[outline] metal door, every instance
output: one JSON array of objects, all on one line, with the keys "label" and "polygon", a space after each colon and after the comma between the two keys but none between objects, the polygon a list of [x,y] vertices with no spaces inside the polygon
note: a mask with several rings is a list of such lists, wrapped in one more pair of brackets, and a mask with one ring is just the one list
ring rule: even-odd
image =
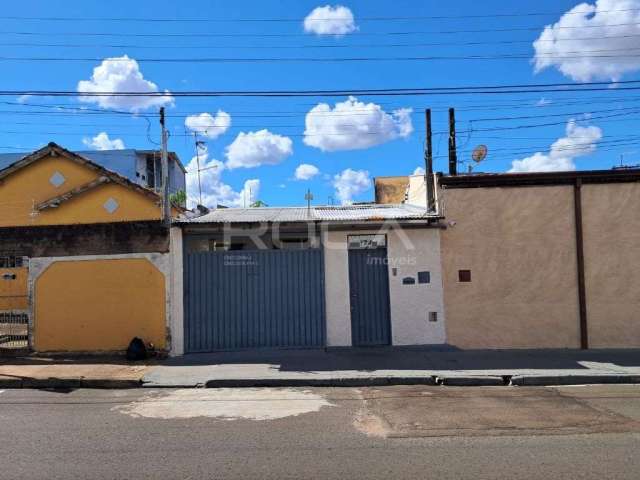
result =
[{"label": "metal door", "polygon": [[205,252],[185,253],[184,276],[185,286],[185,352],[204,352],[250,348],[321,347],[325,345],[324,265],[322,250],[318,249],[301,250],[280,250]]},{"label": "metal door", "polygon": [[386,248],[364,248],[362,249],[350,249],[348,253],[352,336],[352,345],[357,346],[373,346],[390,345],[391,339],[389,284]]}]

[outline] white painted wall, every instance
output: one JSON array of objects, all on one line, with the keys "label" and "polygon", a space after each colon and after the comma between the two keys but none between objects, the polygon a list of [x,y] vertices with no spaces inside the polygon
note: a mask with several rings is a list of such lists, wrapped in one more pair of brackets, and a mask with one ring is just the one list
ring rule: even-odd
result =
[{"label": "white painted wall", "polygon": [[170,351],[170,356],[178,356],[184,354],[184,339],[183,272],[183,238],[182,229],[178,227],[172,227],[170,231],[170,271],[169,294],[171,299],[170,312],[170,332],[171,336]]},{"label": "white painted wall", "polygon": [[[420,345],[445,343],[445,323],[443,301],[443,286],[440,256],[440,230],[436,228],[427,229],[396,229],[388,233],[388,247],[390,295],[392,326],[392,345]],[[419,285],[417,275],[419,271],[429,271],[431,283]],[[413,285],[403,285],[402,280],[406,277],[414,277],[417,282]],[[429,322],[429,312],[437,312],[437,322]],[[393,271],[395,267],[397,271],[395,276]]]},{"label": "white painted wall", "polygon": [[351,325],[350,312],[347,232],[325,232],[322,239],[324,251],[325,275],[325,300],[326,312],[327,346],[351,346]]},{"label": "white painted wall", "polygon": [[[389,263],[389,280],[392,341],[392,345],[410,345],[441,344],[446,341],[445,335],[442,280],[440,257],[440,230],[436,228],[402,229],[397,226],[386,232]],[[325,265],[325,293],[327,332],[327,346],[351,346],[351,327],[349,293],[347,235],[379,233],[379,231],[339,231],[324,232],[323,237]],[[417,280],[418,271],[430,271],[431,284],[419,284]],[[410,276],[416,279],[415,285],[402,285],[402,279]],[[437,312],[438,322],[429,322],[429,312]]]},{"label": "white painted wall", "polygon": [[424,175],[410,175],[409,178],[409,183],[407,195],[407,203],[409,204],[422,206],[426,208],[427,206],[427,187]]}]

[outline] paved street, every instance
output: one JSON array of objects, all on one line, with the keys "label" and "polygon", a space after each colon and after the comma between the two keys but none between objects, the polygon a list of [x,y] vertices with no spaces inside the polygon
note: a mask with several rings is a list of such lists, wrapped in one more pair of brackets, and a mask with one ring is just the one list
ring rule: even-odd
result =
[{"label": "paved street", "polygon": [[1,479],[143,478],[439,478],[523,478],[637,479],[640,465],[640,385],[611,386],[462,388],[417,386],[369,388],[191,389],[79,390],[64,391],[10,390],[0,391],[0,434],[3,438]]}]

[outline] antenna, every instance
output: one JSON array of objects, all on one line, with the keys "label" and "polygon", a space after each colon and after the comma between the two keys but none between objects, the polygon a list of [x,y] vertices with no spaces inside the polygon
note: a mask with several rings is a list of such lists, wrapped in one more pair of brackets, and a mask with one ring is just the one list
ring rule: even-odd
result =
[{"label": "antenna", "polygon": [[307,202],[307,212],[310,217],[311,203],[311,202],[314,198],[312,193],[310,189],[308,189],[306,194],[305,195],[305,199]]},{"label": "antenna", "polygon": [[202,199],[201,175],[201,170],[199,154],[199,150],[202,144],[203,146],[205,142],[198,141],[197,132],[194,132],[194,136],[196,152],[197,164],[198,185],[199,191],[199,204],[201,205],[203,204]]}]

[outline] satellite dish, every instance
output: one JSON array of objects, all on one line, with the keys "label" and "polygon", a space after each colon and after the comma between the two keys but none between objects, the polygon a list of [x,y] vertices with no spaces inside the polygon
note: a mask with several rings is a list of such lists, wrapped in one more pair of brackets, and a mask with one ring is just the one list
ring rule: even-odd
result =
[{"label": "satellite dish", "polygon": [[474,148],[474,149],[471,156],[473,161],[477,163],[479,163],[485,159],[487,155],[488,151],[488,149],[486,145],[481,144]]}]

